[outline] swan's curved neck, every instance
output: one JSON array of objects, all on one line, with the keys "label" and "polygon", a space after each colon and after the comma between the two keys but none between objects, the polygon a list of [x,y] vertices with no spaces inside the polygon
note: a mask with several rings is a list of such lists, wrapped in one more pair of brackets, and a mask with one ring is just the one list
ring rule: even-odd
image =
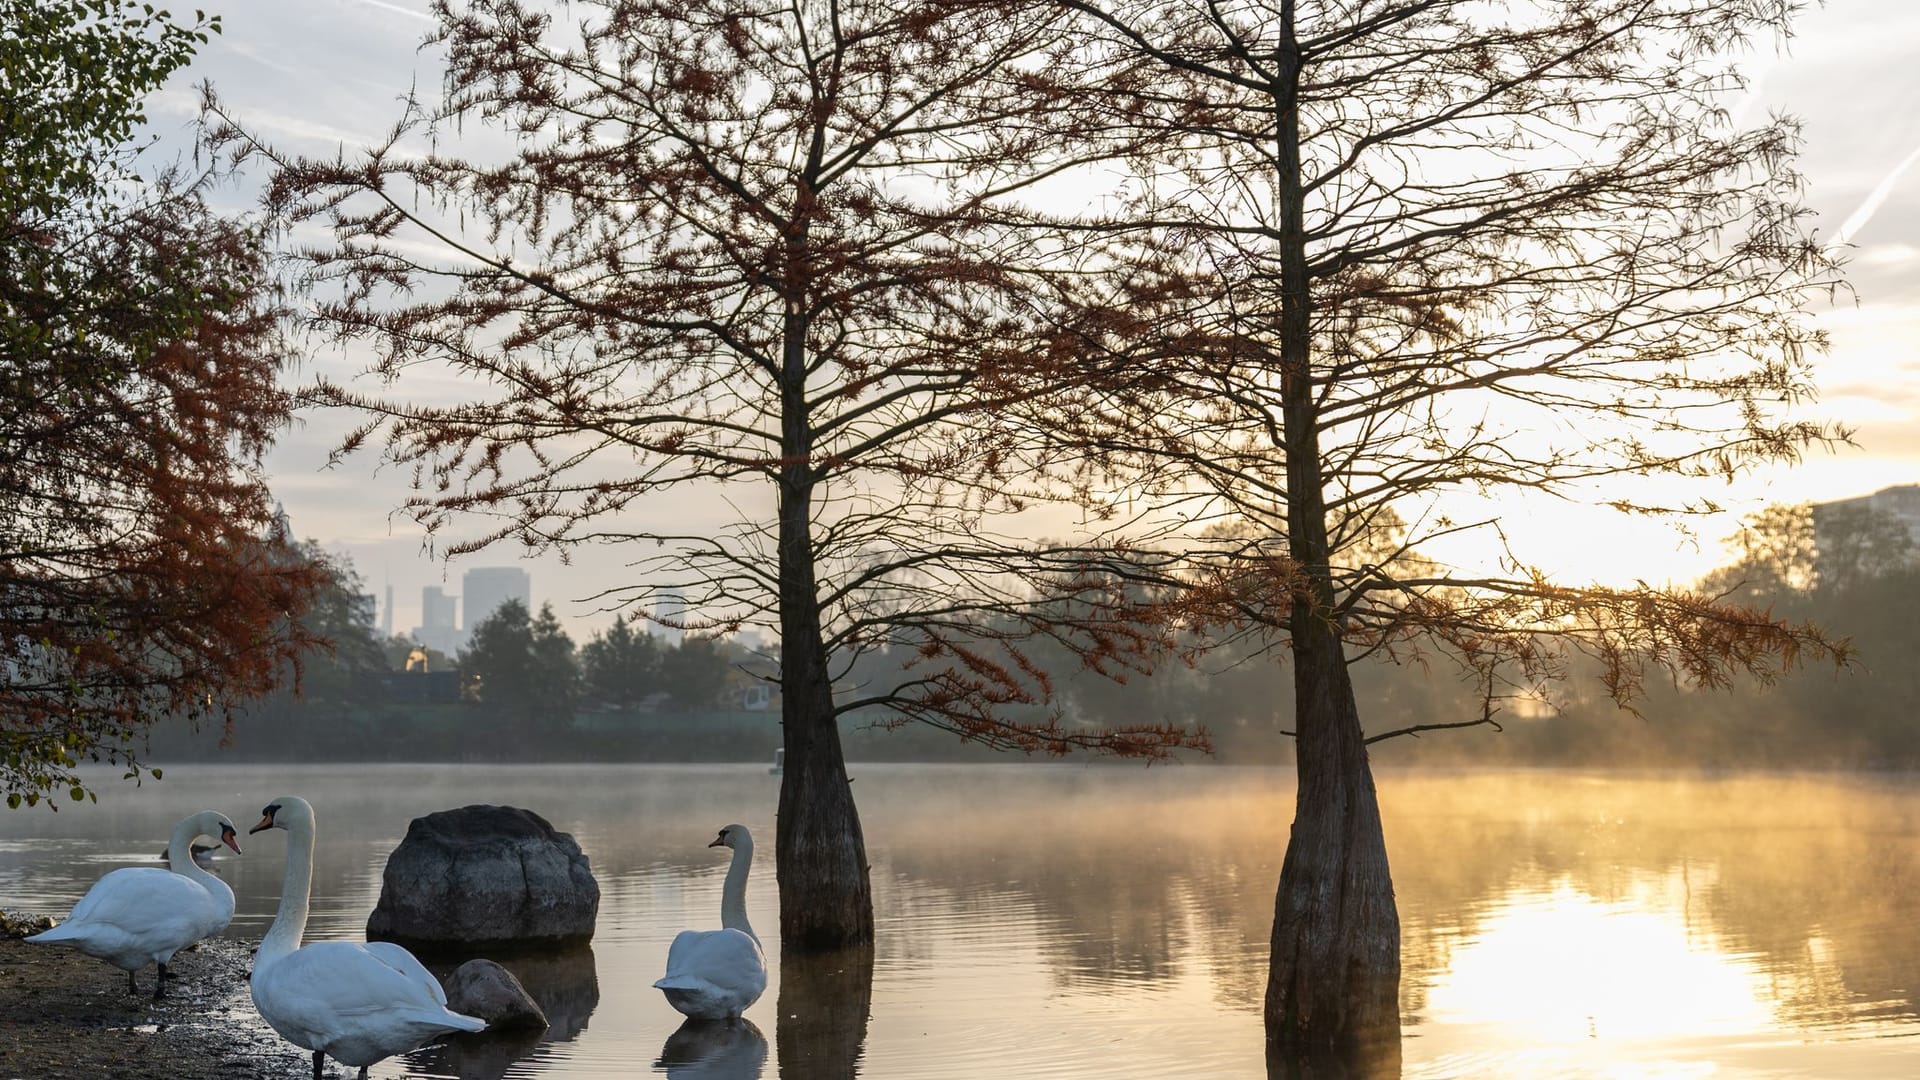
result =
[{"label": "swan's curved neck", "polygon": [[313,862],[313,829],[309,823],[297,821],[289,824],[285,875],[280,903],[274,920],[258,950],[255,963],[256,969],[300,948],[309,914],[309,900]]},{"label": "swan's curved neck", "polygon": [[192,856],[191,843],[204,833],[198,819],[189,819],[176,826],[170,838],[167,853],[169,869],[209,888],[216,884],[226,889],[225,883],[196,862]]},{"label": "swan's curved neck", "polygon": [[723,888],[721,908],[722,927],[738,930],[759,941],[750,925],[746,912],[745,897],[746,885],[751,866],[753,851],[751,840],[736,838],[732,847],[733,855]]}]

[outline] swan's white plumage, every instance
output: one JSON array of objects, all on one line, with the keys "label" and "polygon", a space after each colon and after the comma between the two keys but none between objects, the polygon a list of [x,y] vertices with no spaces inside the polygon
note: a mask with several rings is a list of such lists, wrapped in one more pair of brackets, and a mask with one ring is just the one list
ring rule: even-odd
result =
[{"label": "swan's white plumage", "polygon": [[32,943],[68,945],[131,973],[150,964],[165,965],[178,950],[225,929],[232,917],[235,903],[231,888],[185,854],[197,837],[232,835],[233,825],[226,817],[212,810],[189,816],[176,827],[170,848],[170,870],[136,866],[112,871],[96,882],[74,907],[66,920],[52,929],[24,939]]},{"label": "swan's white plumage", "polygon": [[736,1017],[764,993],[768,977],[762,946],[746,934],[729,928],[709,931],[681,931],[670,946],[666,976],[656,982],[676,1009],[689,1017],[712,1020]]},{"label": "swan's white plumage", "polygon": [[670,946],[666,975],[655,983],[675,1009],[696,1020],[722,1020],[737,1017],[760,997],[768,983],[765,954],[745,915],[745,888],[753,851],[751,836],[742,825],[727,825],[711,846],[727,846],[734,851],[722,895],[722,930],[680,932]]},{"label": "swan's white plumage", "polygon": [[[480,1031],[487,1025],[481,1020],[448,1011],[440,984],[404,949],[382,943],[321,942],[308,945],[255,971],[252,985],[255,1007],[271,1027],[297,1046],[323,1053],[348,1066],[363,1067],[414,1048],[449,1030]],[[413,971],[392,962],[391,951],[406,955]]]},{"label": "swan's white plumage", "polygon": [[302,946],[311,882],[314,821],[311,807],[302,799],[288,796],[276,799],[255,831],[276,826],[289,832],[287,871],[280,908],[257,956],[250,985],[256,1009],[272,1028],[296,1045],[363,1069],[384,1058],[413,1049],[445,1031],[483,1031],[485,1021],[447,1010],[444,988],[408,950],[391,943],[321,942]]}]

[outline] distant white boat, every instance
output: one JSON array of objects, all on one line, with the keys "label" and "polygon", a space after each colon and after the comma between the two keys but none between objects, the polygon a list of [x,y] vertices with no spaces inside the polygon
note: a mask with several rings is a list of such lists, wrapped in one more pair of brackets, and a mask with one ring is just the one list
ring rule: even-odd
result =
[{"label": "distant white boat", "polygon": [[768,771],[770,775],[783,775],[784,753],[784,748],[777,748],[774,753],[773,763]]}]

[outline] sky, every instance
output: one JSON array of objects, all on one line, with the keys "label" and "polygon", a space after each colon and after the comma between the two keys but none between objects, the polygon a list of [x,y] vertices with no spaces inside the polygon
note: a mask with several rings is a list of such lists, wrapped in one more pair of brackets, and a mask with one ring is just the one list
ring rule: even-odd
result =
[{"label": "sky", "polygon": [[[1741,110],[1790,112],[1805,123],[1800,163],[1821,238],[1848,245],[1850,294],[1814,309],[1834,346],[1816,369],[1820,399],[1805,416],[1842,421],[1854,429],[1857,447],[1812,452],[1804,464],[1701,490],[1729,511],[1683,530],[1604,512],[1558,507],[1508,514],[1502,524],[1516,551],[1571,579],[1613,582],[1688,582],[1724,560],[1720,541],[1737,529],[1738,517],[1771,502],[1826,501],[1920,481],[1920,62],[1920,5],[1908,0],[1834,0],[1805,14],[1787,43],[1755,42],[1748,68],[1754,91]],[[417,47],[432,25],[425,0],[202,0],[223,18],[224,30],[149,108],[163,141],[186,143],[197,108],[196,82],[207,79],[236,116],[286,149],[322,155],[379,141],[398,115],[410,87],[431,98],[440,81],[433,54]],[[553,555],[528,560],[508,545],[449,562],[429,550],[420,529],[395,510],[409,494],[408,475],[365,453],[330,464],[329,453],[347,422],[343,416],[308,415],[283,436],[268,462],[271,482],[300,535],[350,557],[376,597],[395,589],[394,627],[403,633],[420,621],[420,588],[435,584],[458,593],[460,573],[474,566],[523,565],[531,575],[534,605],[550,602],[579,641],[612,618],[581,599],[632,576],[630,557],[611,547],[576,551],[569,566]],[[677,500],[642,511],[674,516],[677,525],[721,524],[732,515],[724,503]],[[317,355],[291,377],[353,372],[352,358]],[[238,187],[229,193],[237,209],[251,197]]]}]

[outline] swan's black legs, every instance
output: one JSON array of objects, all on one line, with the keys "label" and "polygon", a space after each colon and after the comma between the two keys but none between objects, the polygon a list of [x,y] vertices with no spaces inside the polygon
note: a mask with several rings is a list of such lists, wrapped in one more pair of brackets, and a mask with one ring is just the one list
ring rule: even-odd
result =
[{"label": "swan's black legs", "polygon": [[323,1080],[323,1073],[324,1053],[316,1049],[313,1054],[313,1074],[314,1080]]},{"label": "swan's black legs", "polygon": [[159,963],[157,972],[153,997],[157,1001],[163,999],[165,986],[168,975],[165,963]]}]

